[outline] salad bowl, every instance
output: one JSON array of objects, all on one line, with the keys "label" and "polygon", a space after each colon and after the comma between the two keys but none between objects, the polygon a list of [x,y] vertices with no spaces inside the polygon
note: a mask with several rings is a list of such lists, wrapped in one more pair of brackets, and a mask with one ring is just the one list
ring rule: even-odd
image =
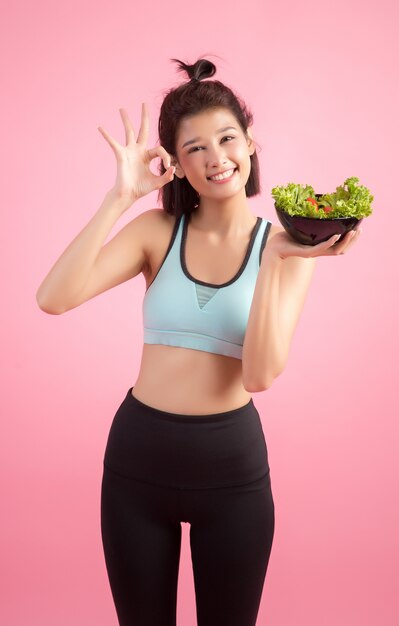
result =
[{"label": "salad bowl", "polygon": [[369,190],[362,185],[358,185],[359,179],[354,176],[345,180],[344,185],[337,187],[335,193],[315,194],[312,186],[289,183],[285,186],[277,186],[272,189],[272,195],[275,201],[274,205],[278,219],[285,230],[293,239],[302,244],[309,245],[316,245],[328,239],[337,234],[341,235],[339,242],[347,232],[355,228],[366,217],[372,213],[371,203],[374,199]]},{"label": "salad bowl", "polygon": [[[356,225],[362,222],[363,218],[347,217],[326,218],[320,219],[298,215],[291,215],[285,211],[275,206],[277,216],[281,224],[288,234],[298,242],[307,245],[315,245],[327,240],[335,234],[341,234],[340,241],[346,233],[356,227]],[[320,198],[323,194],[315,194],[316,198]]]}]

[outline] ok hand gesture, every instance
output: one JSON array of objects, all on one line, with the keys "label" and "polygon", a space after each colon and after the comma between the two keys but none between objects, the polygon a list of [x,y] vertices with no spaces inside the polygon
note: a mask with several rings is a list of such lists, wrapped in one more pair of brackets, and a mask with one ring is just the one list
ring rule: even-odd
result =
[{"label": "ok hand gesture", "polygon": [[[114,186],[112,190],[118,198],[126,200],[129,206],[136,200],[154,190],[158,189],[173,180],[175,168],[171,166],[171,157],[162,146],[156,146],[147,150],[147,145],[149,130],[149,116],[147,104],[142,102],[142,113],[140,130],[136,141],[135,133],[126,111],[123,108],[119,109],[124,125],[125,131],[126,145],[122,146],[101,127],[97,128],[110,145],[115,154],[117,162],[117,174]],[[162,159],[166,172],[161,176],[155,175],[150,168],[151,161],[157,157]]]}]

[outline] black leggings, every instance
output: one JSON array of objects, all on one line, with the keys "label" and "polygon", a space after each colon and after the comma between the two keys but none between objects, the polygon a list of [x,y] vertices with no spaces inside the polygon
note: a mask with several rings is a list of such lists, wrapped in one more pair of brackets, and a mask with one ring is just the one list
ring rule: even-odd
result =
[{"label": "black leggings", "polygon": [[177,589],[181,541],[181,522],[190,523],[190,542],[198,626],[255,626],[274,535],[274,508],[266,444],[259,415],[252,399],[245,406],[222,413],[199,415],[172,414],[149,406],[132,396],[130,387],[113,420],[104,456],[104,468],[101,493],[101,531],[108,577],[120,626],[176,626]]}]

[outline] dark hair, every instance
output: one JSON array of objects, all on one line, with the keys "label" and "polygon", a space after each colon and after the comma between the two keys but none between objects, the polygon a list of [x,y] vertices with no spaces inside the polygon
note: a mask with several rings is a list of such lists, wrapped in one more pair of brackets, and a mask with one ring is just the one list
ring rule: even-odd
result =
[{"label": "dark hair", "polygon": [[[204,78],[208,78],[214,75],[217,67],[209,60],[200,58],[192,66],[176,59],[171,59],[179,64],[179,71],[186,71],[191,80],[169,90],[166,95],[161,106],[158,127],[159,141],[169,154],[176,156],[176,142],[178,126],[182,119],[189,117],[208,109],[222,107],[230,110],[237,120],[245,135],[248,126],[252,125],[253,119],[252,114],[240,97],[220,81],[216,80],[202,82]],[[173,180],[162,187],[158,193],[158,201],[161,201],[164,209],[167,213],[180,217],[183,213],[190,214],[198,207],[199,195],[189,182],[186,177],[181,179],[174,175]],[[247,198],[260,193],[259,170],[259,162],[256,152],[250,156],[251,162],[251,168],[249,177],[245,187]],[[166,171],[162,160],[158,168],[161,175]]]}]

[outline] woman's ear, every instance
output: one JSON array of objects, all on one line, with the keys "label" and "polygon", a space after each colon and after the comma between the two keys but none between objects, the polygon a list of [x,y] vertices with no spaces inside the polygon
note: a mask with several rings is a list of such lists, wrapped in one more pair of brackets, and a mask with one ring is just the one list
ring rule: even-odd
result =
[{"label": "woman's ear", "polygon": [[248,127],[247,130],[247,141],[249,149],[249,155],[251,156],[254,154],[255,150],[256,147],[254,142],[253,137],[252,131],[250,127]]},{"label": "woman's ear", "polygon": [[171,165],[175,166],[176,170],[175,171],[175,175],[181,179],[185,177],[184,171],[182,169],[176,157],[172,157],[171,160]]}]

